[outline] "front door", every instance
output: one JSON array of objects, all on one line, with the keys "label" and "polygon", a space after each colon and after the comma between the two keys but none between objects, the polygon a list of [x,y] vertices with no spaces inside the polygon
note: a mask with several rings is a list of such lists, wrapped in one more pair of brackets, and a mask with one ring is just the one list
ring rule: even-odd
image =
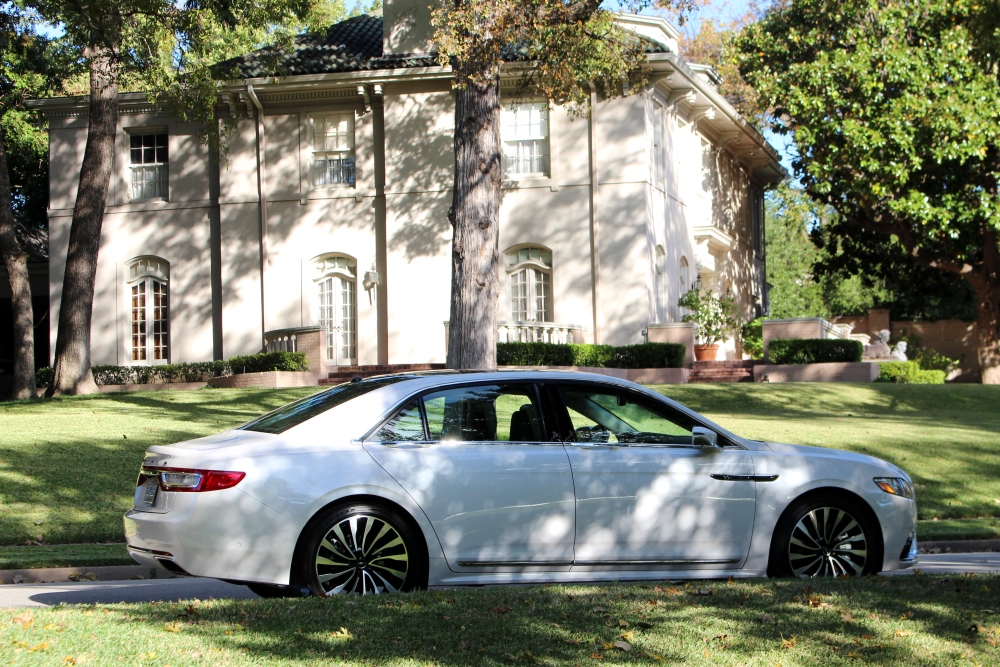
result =
[{"label": "front door", "polygon": [[373,434],[364,445],[378,463],[406,490],[430,520],[442,544],[449,567],[455,571],[486,571],[516,567],[568,569],[573,559],[574,533],[574,495],[572,474],[566,452],[560,442],[547,442],[535,385],[528,383],[495,383],[457,387],[429,393],[408,404]]},{"label": "front door", "polygon": [[577,504],[575,562],[582,567],[677,565],[731,569],[743,561],[748,552],[755,515],[755,491],[751,453],[738,448],[693,447],[691,430],[697,423],[689,417],[649,397],[621,388],[597,384],[567,383],[558,387],[565,413],[572,426],[567,447],[573,471]]},{"label": "front door", "polygon": [[344,275],[334,274],[323,277],[318,281],[319,297],[319,325],[327,329],[327,360],[334,366],[357,364],[357,328],[356,281]]}]

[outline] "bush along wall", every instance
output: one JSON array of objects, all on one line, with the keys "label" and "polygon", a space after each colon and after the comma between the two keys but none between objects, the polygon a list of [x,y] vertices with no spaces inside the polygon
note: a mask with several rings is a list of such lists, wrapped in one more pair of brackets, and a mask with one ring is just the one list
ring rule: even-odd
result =
[{"label": "bush along wall", "polygon": [[664,343],[646,343],[622,346],[584,344],[520,343],[497,343],[497,364],[503,366],[568,366],[618,368],[679,368],[683,366],[686,352],[684,344]]},{"label": "bush along wall", "polygon": [[[245,373],[275,371],[308,371],[308,363],[305,353],[281,352],[268,352],[252,355],[232,357],[228,360],[143,366],[96,365],[91,368],[97,385],[143,384],[179,382],[203,382],[214,377],[221,377]],[[51,368],[46,367],[36,370],[36,384],[40,387],[51,385],[53,373]]]},{"label": "bush along wall", "polygon": [[860,341],[845,339],[778,339],[770,342],[768,348],[768,360],[774,364],[804,364],[838,362],[860,362],[863,354],[863,347]]},{"label": "bush along wall", "polygon": [[945,371],[932,369],[922,370],[917,362],[913,361],[905,362],[880,362],[880,370],[877,382],[924,384],[944,384],[946,375]]}]

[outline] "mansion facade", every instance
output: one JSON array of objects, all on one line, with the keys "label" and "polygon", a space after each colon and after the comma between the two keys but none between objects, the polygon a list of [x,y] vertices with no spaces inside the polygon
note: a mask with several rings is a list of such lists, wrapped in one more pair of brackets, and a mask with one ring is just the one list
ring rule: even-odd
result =
[{"label": "mansion facade", "polygon": [[[335,25],[324,35],[300,36],[292,49],[279,54],[282,77],[266,76],[263,63],[274,54],[258,53],[236,60],[242,80],[224,90],[220,110],[239,121],[220,154],[200,140],[200,128],[165,114],[140,93],[120,95],[118,139],[99,256],[92,333],[93,364],[149,364],[203,361],[282,347],[298,330],[325,328],[329,366],[444,362],[449,311],[454,109],[451,68],[440,66],[431,52],[429,12],[419,0],[386,0],[383,16],[363,15]],[[714,71],[678,59],[677,31],[661,18],[622,15],[621,23],[638,34],[646,46],[650,77],[645,89],[608,101],[593,93],[589,117],[574,117],[558,104],[515,96],[515,79],[502,78],[504,170],[500,231],[504,291],[499,339],[629,344],[681,320],[676,300],[699,278],[707,288],[732,293],[747,320],[767,309],[763,243],[763,189],[785,177],[775,150],[719,95]],[[31,103],[47,117],[50,129],[50,338],[54,345],[69,232],[87,133],[87,99],[53,98]]]}]

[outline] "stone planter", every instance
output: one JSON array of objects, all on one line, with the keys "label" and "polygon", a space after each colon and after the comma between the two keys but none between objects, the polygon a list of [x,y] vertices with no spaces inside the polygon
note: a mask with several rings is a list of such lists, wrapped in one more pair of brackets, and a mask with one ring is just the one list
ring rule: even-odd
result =
[{"label": "stone planter", "polygon": [[694,349],[696,361],[716,361],[719,347],[719,344],[703,345],[698,345],[696,344]]}]

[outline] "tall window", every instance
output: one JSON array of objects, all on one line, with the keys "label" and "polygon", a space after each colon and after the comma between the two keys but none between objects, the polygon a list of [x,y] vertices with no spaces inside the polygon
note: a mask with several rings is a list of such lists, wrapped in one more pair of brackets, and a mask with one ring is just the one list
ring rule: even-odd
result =
[{"label": "tall window", "polygon": [[666,254],[662,245],[657,245],[655,249],[654,270],[654,289],[655,317],[657,322],[662,322],[665,316],[667,307],[666,264]]},{"label": "tall window", "polygon": [[164,131],[151,131],[149,132],[130,132],[129,137],[130,145],[129,158],[131,178],[131,199],[167,198],[168,192],[168,134]]},{"label": "tall window", "polygon": [[169,263],[158,257],[140,257],[126,264],[126,278],[129,302],[130,358],[132,362],[159,363],[167,363],[169,359]]},{"label": "tall window", "polygon": [[506,254],[507,271],[509,276],[511,298],[510,302],[511,322],[553,322],[552,283],[552,255],[550,251],[537,247],[530,246],[512,250]]},{"label": "tall window", "polygon": [[353,114],[325,114],[310,116],[310,130],[313,153],[312,166],[312,183],[314,187],[320,187],[334,185],[355,185],[355,159],[354,118]]},{"label": "tall window", "polygon": [[340,255],[328,255],[319,259],[315,266],[315,280],[318,291],[318,324],[327,329],[327,358],[335,365],[354,365],[357,361],[357,323],[356,290],[357,264],[353,259]]},{"label": "tall window", "polygon": [[549,172],[549,123],[547,102],[532,102],[513,105],[504,107],[502,113],[502,138],[504,147],[505,174],[510,175],[532,175],[547,176]]}]

